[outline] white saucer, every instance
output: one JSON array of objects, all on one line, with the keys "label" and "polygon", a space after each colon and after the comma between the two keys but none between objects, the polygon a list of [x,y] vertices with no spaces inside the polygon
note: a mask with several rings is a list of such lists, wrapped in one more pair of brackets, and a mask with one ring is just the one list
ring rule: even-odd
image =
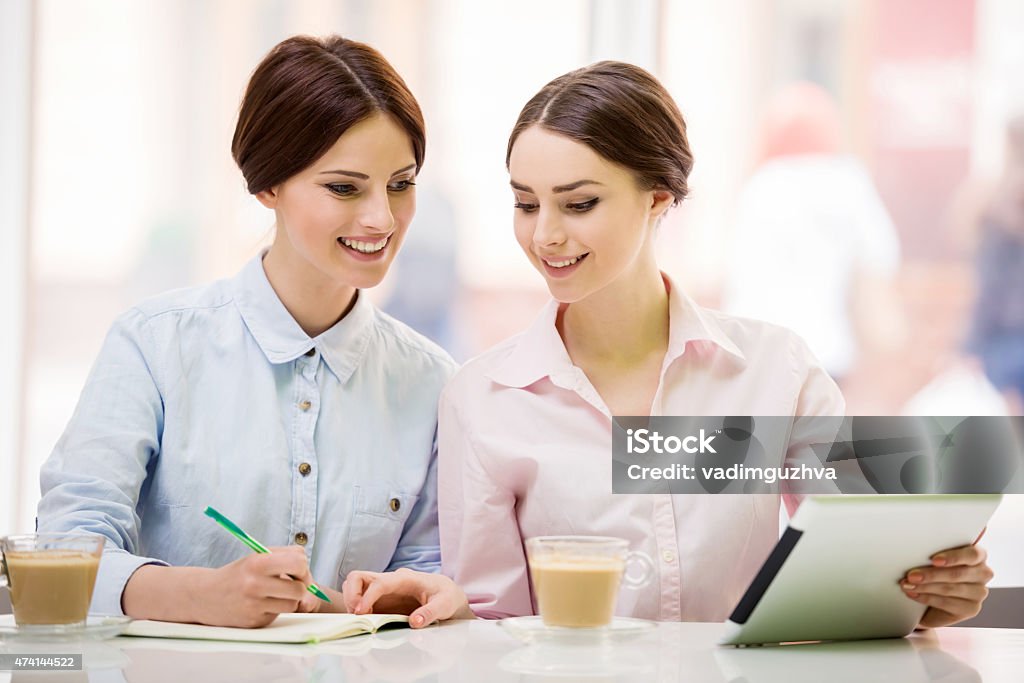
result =
[{"label": "white saucer", "polygon": [[541,616],[524,616],[504,619],[498,622],[509,634],[524,643],[556,642],[589,645],[629,640],[653,631],[658,626],[655,622],[639,619],[620,617],[615,617],[608,626],[589,628],[552,627],[544,625]]},{"label": "white saucer", "polygon": [[124,616],[112,616],[92,615],[88,617],[85,625],[81,628],[71,629],[64,627],[56,627],[52,630],[43,629],[39,627],[28,629],[20,628],[15,624],[13,615],[1,615],[0,620],[0,642],[69,642],[110,639],[123,632],[131,622],[131,618]]}]

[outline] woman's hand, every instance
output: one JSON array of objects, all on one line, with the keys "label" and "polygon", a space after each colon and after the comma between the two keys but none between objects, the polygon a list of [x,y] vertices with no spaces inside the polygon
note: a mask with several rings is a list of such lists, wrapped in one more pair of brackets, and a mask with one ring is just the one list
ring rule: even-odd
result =
[{"label": "woman's hand", "polygon": [[449,578],[442,575],[419,572],[403,568],[396,571],[383,573],[359,571],[349,573],[342,587],[345,605],[348,611],[353,614],[382,613],[397,613],[408,614],[411,628],[421,628],[437,621],[454,618],[474,618],[464,592]]},{"label": "woman's hand", "polygon": [[987,583],[993,578],[993,572],[986,562],[987,552],[974,544],[941,552],[931,557],[932,566],[911,569],[901,581],[901,588],[908,597],[928,606],[917,628],[933,628],[950,625],[976,616],[988,594]]},{"label": "woman's hand", "polygon": [[[301,611],[316,611],[319,600],[307,592],[306,587],[313,582],[305,552],[298,546],[270,548],[270,554],[252,554],[212,571],[201,585],[204,609],[200,621],[209,624],[255,628],[267,625],[280,614]],[[312,601],[305,600],[307,595]]]},{"label": "woman's hand", "polygon": [[142,565],[132,574],[123,590],[121,599],[123,612],[132,618],[254,628],[268,625],[278,614],[298,611],[316,611],[320,608],[305,600],[306,586],[313,581],[304,551],[298,546],[272,548],[271,554],[252,554],[216,569],[196,567],[170,567],[155,565]]}]

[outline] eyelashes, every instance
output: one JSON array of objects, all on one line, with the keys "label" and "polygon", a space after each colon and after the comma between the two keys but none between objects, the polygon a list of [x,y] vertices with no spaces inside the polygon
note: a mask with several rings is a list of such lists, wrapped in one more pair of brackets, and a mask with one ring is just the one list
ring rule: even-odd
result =
[{"label": "eyelashes", "polygon": [[[350,197],[356,195],[359,190],[355,185],[346,183],[330,183],[323,185],[327,190],[338,197]],[[417,183],[410,179],[406,179],[393,182],[388,185],[388,192],[395,193],[401,193],[407,191]]]},{"label": "eyelashes", "polygon": [[[586,213],[595,207],[599,202],[600,198],[593,198],[582,202],[569,203],[565,205],[566,209],[575,213]],[[538,208],[537,204],[516,201],[514,205],[515,209],[523,211],[525,213],[534,213]]]},{"label": "eyelashes", "polygon": [[404,180],[400,180],[388,185],[388,190],[392,192],[403,192],[407,190],[416,184],[414,181],[408,179]]},{"label": "eyelashes", "polygon": [[350,184],[342,184],[332,183],[330,184],[325,184],[324,187],[334,194],[338,196],[346,197],[355,194],[356,190],[355,186]]},{"label": "eyelashes", "polygon": [[580,213],[588,211],[595,207],[599,203],[599,198],[593,198],[583,202],[567,204],[567,207],[571,210]]}]

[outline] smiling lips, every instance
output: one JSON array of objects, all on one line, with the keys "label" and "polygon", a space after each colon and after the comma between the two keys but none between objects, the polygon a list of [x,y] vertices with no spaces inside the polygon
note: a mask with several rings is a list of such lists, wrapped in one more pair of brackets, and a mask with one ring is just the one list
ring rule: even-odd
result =
[{"label": "smiling lips", "polygon": [[352,250],[365,254],[373,254],[381,251],[388,243],[390,239],[390,234],[387,237],[375,242],[360,241],[345,237],[338,237],[339,243]]},{"label": "smiling lips", "polygon": [[541,257],[540,259],[544,266],[545,271],[549,276],[559,278],[567,276],[576,270],[589,254],[589,252],[576,256],[566,259],[561,257],[554,259]]},{"label": "smiling lips", "polygon": [[572,257],[568,259],[562,259],[558,260],[541,257],[541,259],[548,267],[559,269],[571,266],[582,260],[589,255],[589,252],[581,255]]}]

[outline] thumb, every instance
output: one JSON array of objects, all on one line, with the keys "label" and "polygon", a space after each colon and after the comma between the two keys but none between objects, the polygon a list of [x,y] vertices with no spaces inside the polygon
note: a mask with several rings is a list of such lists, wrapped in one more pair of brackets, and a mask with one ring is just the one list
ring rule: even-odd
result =
[{"label": "thumb", "polygon": [[422,628],[431,624],[436,620],[435,614],[430,602],[421,606],[411,613],[409,617],[410,626],[415,629]]}]

